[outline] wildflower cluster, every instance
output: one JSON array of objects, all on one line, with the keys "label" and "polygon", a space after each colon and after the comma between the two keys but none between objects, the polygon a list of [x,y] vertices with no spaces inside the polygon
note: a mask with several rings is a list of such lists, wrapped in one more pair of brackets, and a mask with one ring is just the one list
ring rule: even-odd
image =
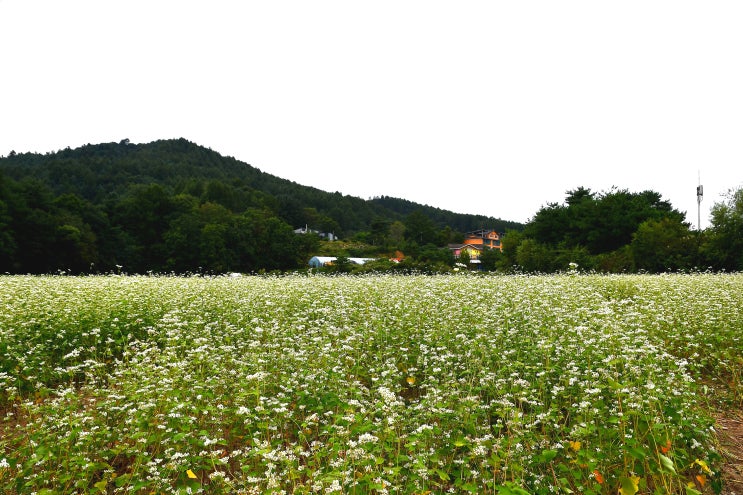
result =
[{"label": "wildflower cluster", "polygon": [[704,385],[725,393],[728,401],[739,401],[743,318],[743,275],[606,276],[593,275],[464,277],[450,276],[280,277],[3,277],[0,286],[0,491],[11,493],[258,493],[560,493],[703,493],[718,482],[719,461],[712,420],[703,413]]}]

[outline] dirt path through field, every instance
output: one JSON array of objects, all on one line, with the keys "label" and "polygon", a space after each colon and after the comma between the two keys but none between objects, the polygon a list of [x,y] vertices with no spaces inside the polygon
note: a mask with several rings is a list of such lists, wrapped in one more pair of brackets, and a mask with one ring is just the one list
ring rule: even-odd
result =
[{"label": "dirt path through field", "polygon": [[720,441],[723,448],[723,455],[726,461],[723,470],[724,487],[722,493],[724,495],[743,495],[743,413],[727,411],[717,415],[717,430]]}]

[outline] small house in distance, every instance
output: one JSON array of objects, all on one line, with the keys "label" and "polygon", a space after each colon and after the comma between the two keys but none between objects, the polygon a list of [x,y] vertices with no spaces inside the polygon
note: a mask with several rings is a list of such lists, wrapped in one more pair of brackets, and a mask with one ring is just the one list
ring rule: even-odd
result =
[{"label": "small house in distance", "polygon": [[310,229],[306,225],[305,227],[301,227],[294,230],[294,234],[305,234],[312,233],[317,234],[320,238],[325,239],[329,241],[333,241],[338,239],[334,233],[321,232],[316,230]]},{"label": "small house in distance", "polygon": [[496,230],[481,229],[475,231],[467,232],[465,235],[464,244],[469,245],[476,246],[482,249],[497,249],[502,251],[501,236]]},{"label": "small house in distance", "polygon": [[448,247],[453,253],[455,259],[459,259],[462,254],[466,254],[472,264],[480,264],[479,257],[485,250],[494,249],[502,250],[501,235],[494,230],[482,229],[465,233],[464,243],[460,244],[449,244]]}]

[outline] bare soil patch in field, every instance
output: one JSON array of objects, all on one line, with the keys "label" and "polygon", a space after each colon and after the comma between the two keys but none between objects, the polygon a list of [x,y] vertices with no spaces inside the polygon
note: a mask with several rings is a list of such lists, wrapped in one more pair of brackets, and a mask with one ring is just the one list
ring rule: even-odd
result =
[{"label": "bare soil patch in field", "polygon": [[723,495],[743,495],[743,416],[740,412],[724,411],[716,416],[718,436],[723,450],[723,454],[725,461],[723,469],[723,478],[724,482]]}]

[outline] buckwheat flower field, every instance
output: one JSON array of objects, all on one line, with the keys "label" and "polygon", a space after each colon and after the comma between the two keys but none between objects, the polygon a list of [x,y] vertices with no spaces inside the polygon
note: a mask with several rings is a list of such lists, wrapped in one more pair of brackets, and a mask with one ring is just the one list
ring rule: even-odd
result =
[{"label": "buckwheat flower field", "polygon": [[721,458],[710,413],[711,401],[733,407],[743,406],[743,275],[600,276],[596,275],[518,276],[458,276],[260,277],[0,277],[0,492],[11,494],[308,494],[437,494],[441,493],[520,494],[695,494],[719,491]]}]

